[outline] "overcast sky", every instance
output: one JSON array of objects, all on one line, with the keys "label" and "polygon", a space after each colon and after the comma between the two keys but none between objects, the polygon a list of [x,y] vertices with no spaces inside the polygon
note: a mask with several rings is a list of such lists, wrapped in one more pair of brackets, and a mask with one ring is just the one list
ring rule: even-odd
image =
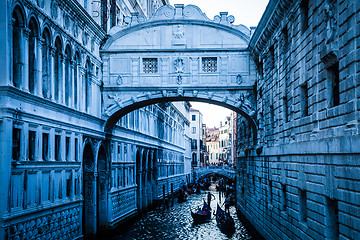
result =
[{"label": "overcast sky", "polygon": [[[266,7],[268,0],[170,0],[170,4],[181,4],[188,5],[190,4],[198,6],[207,16],[209,18],[213,20],[215,15],[219,15],[219,12],[228,12],[229,15],[233,15],[235,18],[235,24],[237,25],[242,24],[249,28],[253,26],[257,26],[260,19]],[[230,110],[226,109],[222,107],[205,103],[195,102],[191,102],[192,106],[196,109],[202,112],[203,116],[203,122],[209,127],[219,127],[220,121],[224,121],[225,116],[230,116]]]},{"label": "overcast sky", "polygon": [[213,20],[215,15],[219,15],[219,12],[228,12],[229,15],[233,15],[235,18],[235,25],[242,24],[248,27],[257,26],[258,23],[266,7],[268,0],[169,0],[172,5],[177,4],[181,4],[188,5],[190,4],[198,6],[207,16],[209,19]]}]

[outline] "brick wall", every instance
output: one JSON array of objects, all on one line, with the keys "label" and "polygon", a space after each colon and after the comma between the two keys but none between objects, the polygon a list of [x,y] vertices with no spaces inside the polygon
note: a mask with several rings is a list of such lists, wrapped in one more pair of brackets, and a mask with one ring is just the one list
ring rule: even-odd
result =
[{"label": "brick wall", "polygon": [[[267,19],[264,31],[259,36],[262,41],[253,41],[252,52],[258,64],[257,97],[258,145],[250,149],[245,139],[238,142],[238,187],[238,209],[266,239],[360,239],[360,129],[359,125],[360,89],[360,1],[341,1],[309,0],[307,4],[303,1],[269,1],[270,8],[264,13],[263,20]],[[244,136],[245,119],[239,118],[238,122],[239,130]],[[306,7],[308,15],[306,25]]]}]

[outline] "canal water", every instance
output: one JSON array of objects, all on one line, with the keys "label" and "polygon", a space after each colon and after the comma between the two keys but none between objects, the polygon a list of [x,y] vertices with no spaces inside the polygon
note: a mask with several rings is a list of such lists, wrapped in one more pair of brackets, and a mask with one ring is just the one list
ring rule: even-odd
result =
[{"label": "canal water", "polygon": [[[197,240],[209,239],[210,240],[237,239],[251,239],[251,237],[237,217],[235,206],[230,206],[230,212],[235,222],[236,232],[230,236],[226,235],[217,227],[214,215],[209,222],[194,224],[190,211],[190,207],[193,208],[202,204],[206,198],[208,191],[202,191],[201,194],[191,194],[186,202],[182,203],[177,203],[177,199],[174,199],[174,206],[164,210],[162,208],[149,211],[141,216],[135,221],[125,226],[119,227],[115,236],[100,239],[106,239],[113,240],[117,239],[122,240],[137,240],[150,239],[163,240],[167,239],[176,240],[192,239]],[[209,191],[215,196],[215,200],[211,200],[211,208],[216,211],[216,203],[219,202],[219,194],[215,191]],[[222,196],[220,204],[223,204],[224,198]]]}]

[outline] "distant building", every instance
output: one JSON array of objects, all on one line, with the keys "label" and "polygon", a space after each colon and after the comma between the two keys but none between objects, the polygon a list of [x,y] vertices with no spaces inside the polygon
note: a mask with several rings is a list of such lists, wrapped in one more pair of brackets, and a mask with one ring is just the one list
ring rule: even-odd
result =
[{"label": "distant building", "polygon": [[191,108],[190,111],[190,131],[191,145],[192,167],[194,167],[201,166],[205,164],[204,154],[205,150],[203,140],[203,117],[202,113],[198,110]]},{"label": "distant building", "polygon": [[232,148],[231,135],[231,129],[232,131],[231,122],[231,118],[232,117],[229,116],[225,117],[225,120],[220,122],[219,134],[220,154],[220,158],[219,156],[220,163],[223,163],[228,164],[231,159]]},{"label": "distant building", "polygon": [[207,128],[206,135],[207,136],[206,141],[206,146],[207,154],[209,159],[209,163],[212,164],[218,164],[219,162],[220,149],[219,142],[219,129],[215,127],[216,128]]}]

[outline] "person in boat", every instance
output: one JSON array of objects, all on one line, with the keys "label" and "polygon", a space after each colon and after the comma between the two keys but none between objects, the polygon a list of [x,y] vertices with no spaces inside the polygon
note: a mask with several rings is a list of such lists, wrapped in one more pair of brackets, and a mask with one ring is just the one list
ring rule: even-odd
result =
[{"label": "person in boat", "polygon": [[212,193],[208,192],[207,197],[207,202],[210,207],[211,205],[211,200],[213,196],[215,200],[215,197]]},{"label": "person in boat", "polygon": [[229,213],[229,209],[231,201],[230,196],[226,198],[224,203],[225,207],[225,213]]}]

